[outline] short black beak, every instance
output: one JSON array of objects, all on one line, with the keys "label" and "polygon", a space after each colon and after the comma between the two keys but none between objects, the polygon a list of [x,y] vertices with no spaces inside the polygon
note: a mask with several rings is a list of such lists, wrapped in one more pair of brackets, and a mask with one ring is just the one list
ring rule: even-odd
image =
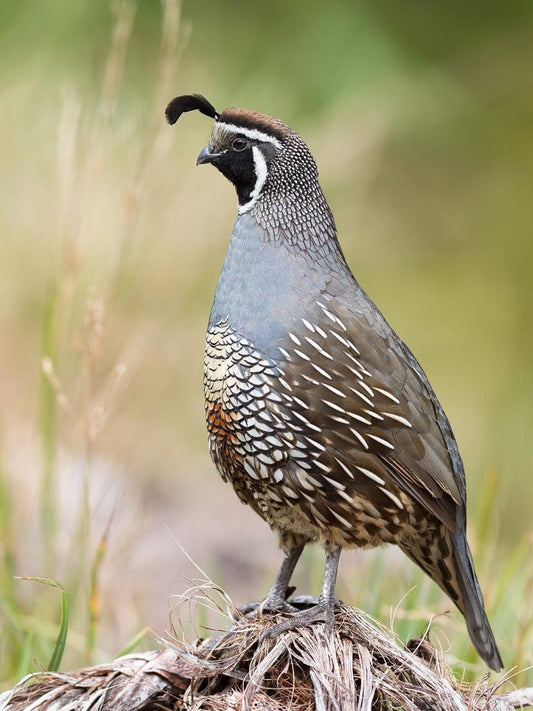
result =
[{"label": "short black beak", "polygon": [[201,151],[197,158],[196,165],[198,165],[212,162],[214,158],[215,158],[220,154],[210,152],[208,144]]}]

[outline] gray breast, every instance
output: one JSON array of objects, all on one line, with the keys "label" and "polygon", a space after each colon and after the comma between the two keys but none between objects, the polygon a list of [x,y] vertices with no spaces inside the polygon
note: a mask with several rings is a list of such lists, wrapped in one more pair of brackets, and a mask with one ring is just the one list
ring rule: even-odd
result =
[{"label": "gray breast", "polygon": [[226,322],[235,332],[246,338],[266,356],[276,356],[275,345],[279,338],[290,331],[296,317],[305,312],[308,304],[313,303],[317,296],[325,291],[337,291],[342,289],[340,283],[343,277],[339,269],[331,268],[325,269],[307,254],[284,241],[281,235],[277,240],[268,236],[251,215],[243,214],[237,219],[220,276],[209,322],[210,328],[218,323]]}]

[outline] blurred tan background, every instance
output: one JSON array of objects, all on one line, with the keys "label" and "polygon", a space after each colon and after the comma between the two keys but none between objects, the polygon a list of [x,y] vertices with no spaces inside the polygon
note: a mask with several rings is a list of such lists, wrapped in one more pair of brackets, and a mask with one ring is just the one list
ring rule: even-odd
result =
[{"label": "blurred tan background", "polygon": [[[113,513],[101,585],[104,646],[115,653],[142,624],[161,632],[168,624],[168,599],[188,586],[181,577],[198,575],[175,541],[239,603],[264,595],[280,558],[272,534],[220,480],[208,457],[203,417],[202,370],[204,331],[216,282],[236,212],[234,190],[215,170],[195,167],[195,158],[210,134],[210,120],[198,114],[185,115],[172,129],[162,119],[166,103],[178,93],[201,92],[220,110],[234,104],[282,117],[306,139],[319,165],[322,185],[335,215],[343,248],[355,275],[423,365],[453,425],[467,469],[471,521],[483,516],[483,487],[496,486],[497,516],[492,516],[486,534],[500,542],[502,555],[531,530],[532,345],[533,5],[528,1],[474,3],[379,0],[251,3],[244,0],[200,0],[176,3],[51,0],[45,3],[5,2],[0,5],[0,359],[2,470],[18,525],[15,568],[18,575],[44,575],[64,580],[78,571],[80,531],[96,545]],[[374,553],[344,554],[339,596],[358,604],[358,571]],[[397,588],[382,596],[387,605],[396,605],[409,586],[410,563],[389,553],[399,575]],[[322,554],[310,551],[298,579],[302,588],[317,589]]]}]

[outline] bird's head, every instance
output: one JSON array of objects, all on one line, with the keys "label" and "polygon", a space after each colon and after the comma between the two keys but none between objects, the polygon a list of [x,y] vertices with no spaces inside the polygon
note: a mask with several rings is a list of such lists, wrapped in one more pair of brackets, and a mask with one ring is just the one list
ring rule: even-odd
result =
[{"label": "bird's head", "polygon": [[174,124],[184,112],[197,110],[215,120],[209,142],[198,156],[197,164],[211,163],[233,183],[237,191],[240,214],[252,209],[260,196],[269,189],[275,190],[277,194],[299,193],[308,182],[317,178],[316,165],[304,141],[281,120],[249,110],[229,108],[219,114],[206,98],[199,95],[186,95],[174,98],[167,107],[166,116],[169,123]]}]

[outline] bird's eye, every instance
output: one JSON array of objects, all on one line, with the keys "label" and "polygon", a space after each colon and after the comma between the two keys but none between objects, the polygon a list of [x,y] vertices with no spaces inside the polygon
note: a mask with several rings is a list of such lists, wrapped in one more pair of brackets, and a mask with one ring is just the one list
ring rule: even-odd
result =
[{"label": "bird's eye", "polygon": [[233,150],[238,151],[242,151],[246,149],[248,145],[248,141],[242,138],[235,138],[233,141],[232,146]]}]

